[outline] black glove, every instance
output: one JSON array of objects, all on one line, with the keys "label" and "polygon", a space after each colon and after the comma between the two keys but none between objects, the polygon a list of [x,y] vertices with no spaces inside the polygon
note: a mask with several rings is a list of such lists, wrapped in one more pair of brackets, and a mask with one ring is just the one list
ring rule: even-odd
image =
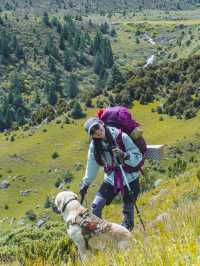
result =
[{"label": "black glove", "polygon": [[83,201],[89,187],[88,185],[81,184],[79,193],[81,197],[80,203],[82,204]]}]

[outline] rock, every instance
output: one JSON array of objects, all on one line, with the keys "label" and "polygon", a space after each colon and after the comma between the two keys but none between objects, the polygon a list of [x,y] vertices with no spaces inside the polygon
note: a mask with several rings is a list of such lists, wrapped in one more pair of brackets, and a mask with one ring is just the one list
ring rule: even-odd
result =
[{"label": "rock", "polygon": [[39,219],[36,224],[36,225],[39,229],[46,221],[41,219]]},{"label": "rock", "polygon": [[58,190],[59,189],[64,189],[64,184],[66,183],[62,182],[59,184]]},{"label": "rock", "polygon": [[162,179],[157,179],[154,183],[154,187],[158,187],[162,182]]},{"label": "rock", "polygon": [[20,219],[17,224],[20,225],[25,225],[25,220],[24,219]]},{"label": "rock", "polygon": [[20,195],[22,196],[26,196],[33,190],[28,189],[30,190],[22,191],[20,191]]},{"label": "rock", "polygon": [[0,185],[0,189],[7,189],[9,186],[10,185],[8,181],[4,180]]}]

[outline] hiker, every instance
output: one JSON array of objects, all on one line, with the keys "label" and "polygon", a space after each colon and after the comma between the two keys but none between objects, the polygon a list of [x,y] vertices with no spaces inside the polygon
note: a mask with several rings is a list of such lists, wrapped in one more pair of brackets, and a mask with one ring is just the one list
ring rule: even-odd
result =
[{"label": "hiker", "polygon": [[[139,193],[139,166],[142,161],[142,154],[127,134],[114,127],[107,126],[100,120],[96,117],[91,117],[85,122],[84,127],[86,131],[92,138],[88,152],[88,157],[86,171],[80,187],[80,195],[84,198],[85,195],[89,187],[96,177],[100,166],[104,167],[104,171],[105,173],[103,182],[99,189],[91,206],[93,214],[101,218],[102,212],[105,205],[109,205],[117,194],[121,192],[123,200],[123,213],[124,217],[122,225],[131,231],[134,226],[134,203],[136,200]],[[131,189],[131,193],[129,192],[125,182],[127,180]],[[123,174],[122,173],[119,166],[123,166]],[[123,175],[126,174],[126,180]],[[123,145],[124,151],[122,148]]]}]

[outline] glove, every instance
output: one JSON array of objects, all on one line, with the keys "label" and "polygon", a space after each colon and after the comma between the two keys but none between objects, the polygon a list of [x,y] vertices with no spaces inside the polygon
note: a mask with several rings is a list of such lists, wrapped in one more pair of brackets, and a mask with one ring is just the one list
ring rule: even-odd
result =
[{"label": "glove", "polygon": [[83,201],[89,187],[88,185],[81,184],[79,193],[81,197],[81,205]]},{"label": "glove", "polygon": [[117,163],[119,163],[119,164],[123,162],[125,155],[125,154],[120,148],[116,147],[112,149],[113,155]]}]

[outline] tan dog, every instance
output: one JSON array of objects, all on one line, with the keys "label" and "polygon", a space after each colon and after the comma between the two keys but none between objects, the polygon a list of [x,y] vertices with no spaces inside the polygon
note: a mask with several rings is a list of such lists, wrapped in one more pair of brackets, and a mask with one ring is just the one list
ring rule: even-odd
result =
[{"label": "tan dog", "polygon": [[112,242],[112,246],[121,249],[127,249],[130,247],[131,233],[124,227],[118,224],[108,222],[88,213],[86,209],[80,204],[78,200],[78,196],[74,193],[70,191],[64,191],[59,193],[58,193],[55,200],[55,204],[58,210],[62,215],[64,220],[67,225],[67,232],[69,236],[74,242],[77,247],[82,261],[88,258],[92,253],[91,252],[92,249],[101,250],[108,247]]}]

